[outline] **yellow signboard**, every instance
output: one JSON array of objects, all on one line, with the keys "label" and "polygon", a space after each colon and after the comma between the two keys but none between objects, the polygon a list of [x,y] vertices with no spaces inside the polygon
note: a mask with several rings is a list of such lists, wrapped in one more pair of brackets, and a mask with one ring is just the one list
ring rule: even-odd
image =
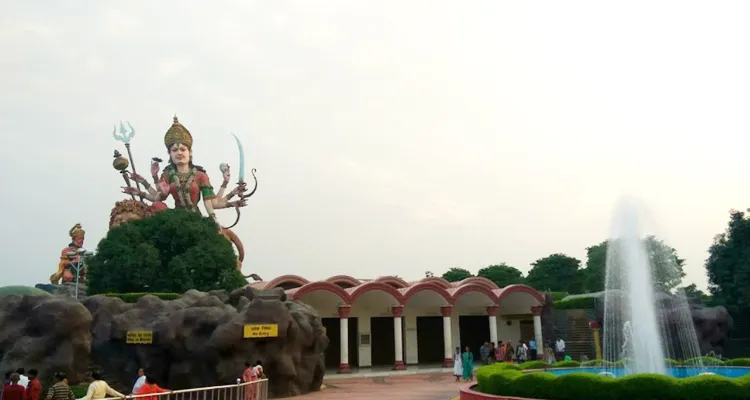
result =
[{"label": "yellow signboard", "polygon": [[265,338],[278,337],[278,324],[245,324],[243,331],[243,338]]},{"label": "yellow signboard", "polygon": [[153,331],[127,331],[126,338],[126,344],[152,344],[153,340]]}]

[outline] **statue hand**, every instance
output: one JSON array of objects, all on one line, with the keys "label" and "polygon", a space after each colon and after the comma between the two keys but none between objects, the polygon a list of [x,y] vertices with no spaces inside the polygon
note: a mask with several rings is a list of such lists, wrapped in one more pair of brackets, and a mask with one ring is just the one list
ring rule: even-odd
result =
[{"label": "statue hand", "polygon": [[123,191],[123,193],[131,195],[139,195],[140,193],[140,192],[137,188],[131,187],[122,187]]},{"label": "statue hand", "polygon": [[243,207],[247,205],[247,203],[246,199],[239,199],[241,200],[232,201],[228,202],[227,205],[229,207]]},{"label": "statue hand", "polygon": [[229,182],[229,181],[231,177],[230,166],[228,165],[226,165],[226,167],[224,171],[223,172],[223,178],[225,182]]},{"label": "statue hand", "polygon": [[240,194],[240,195],[246,191],[247,191],[247,186],[245,182],[238,184],[237,188],[234,190],[236,190],[236,194]]},{"label": "statue hand", "polygon": [[135,173],[131,173],[130,175],[131,179],[138,183],[143,184],[144,184],[147,182],[145,178]]},{"label": "statue hand", "polygon": [[164,195],[166,195],[168,194],[170,190],[170,186],[167,182],[161,181],[158,184],[159,191]]},{"label": "statue hand", "polygon": [[155,160],[152,160],[150,170],[152,176],[158,176],[159,171],[160,167],[159,166],[159,162]]}]

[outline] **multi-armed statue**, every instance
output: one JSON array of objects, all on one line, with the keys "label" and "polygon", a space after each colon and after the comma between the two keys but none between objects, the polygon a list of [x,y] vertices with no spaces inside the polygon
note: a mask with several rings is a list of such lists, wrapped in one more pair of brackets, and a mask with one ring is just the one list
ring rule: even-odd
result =
[{"label": "multi-armed statue", "polygon": [[[231,230],[240,220],[240,207],[247,205],[246,200],[257,191],[258,182],[253,168],[254,187],[248,194],[244,176],[244,151],[239,140],[235,135],[240,154],[239,181],[234,189],[225,194],[231,176],[229,164],[219,165],[224,180],[216,193],[204,168],[194,164],[192,155],[193,143],[193,136],[174,116],[172,125],[165,134],[164,141],[169,157],[168,165],[160,172],[159,163],[163,161],[157,157],[152,158],[150,172],[154,186],[142,176],[136,173],[134,166],[129,143],[135,132],[128,123],[129,131],[121,124],[119,136],[116,127],[113,133],[115,138],[125,143],[130,161],[116,151],[113,167],[121,173],[126,183],[123,192],[130,195],[132,199],[118,202],[112,212],[110,223],[111,228],[129,220],[142,218],[167,208],[164,200],[171,196],[176,207],[200,213],[199,205],[201,201],[209,217],[215,221],[219,230],[238,248],[238,269],[244,257],[244,249],[240,240]],[[224,228],[218,221],[215,210],[233,207],[236,211],[236,219],[232,225]],[[152,202],[150,206],[146,204],[145,200]],[[135,187],[131,186],[131,181],[135,182]],[[132,171],[127,171],[130,164]],[[231,201],[237,195],[237,200]]]}]

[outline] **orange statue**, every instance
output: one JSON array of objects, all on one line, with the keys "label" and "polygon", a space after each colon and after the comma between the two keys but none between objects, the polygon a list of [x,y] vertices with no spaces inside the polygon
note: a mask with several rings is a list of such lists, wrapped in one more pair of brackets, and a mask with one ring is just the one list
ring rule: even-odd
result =
[{"label": "orange statue", "polygon": [[[61,251],[60,259],[57,272],[49,277],[52,284],[58,284],[61,279],[63,283],[68,282],[75,282],[76,278],[76,273],[74,266],[81,262],[82,255],[77,252],[83,247],[85,236],[85,232],[80,223],[73,225],[69,232],[71,243]],[[79,282],[85,282],[85,267],[79,271]],[[68,253],[76,253],[71,257]]]}]

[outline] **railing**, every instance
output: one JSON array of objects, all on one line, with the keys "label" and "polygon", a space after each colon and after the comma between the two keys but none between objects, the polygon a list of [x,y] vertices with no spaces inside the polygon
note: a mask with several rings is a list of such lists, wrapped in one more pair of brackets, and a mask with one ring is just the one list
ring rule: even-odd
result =
[{"label": "railing", "polygon": [[[256,380],[258,381],[247,382],[230,385],[207,387],[179,390],[174,390],[162,393],[134,395],[127,395],[124,399],[133,400],[268,400],[268,379]],[[122,398],[107,398],[103,400],[122,400]]]}]

